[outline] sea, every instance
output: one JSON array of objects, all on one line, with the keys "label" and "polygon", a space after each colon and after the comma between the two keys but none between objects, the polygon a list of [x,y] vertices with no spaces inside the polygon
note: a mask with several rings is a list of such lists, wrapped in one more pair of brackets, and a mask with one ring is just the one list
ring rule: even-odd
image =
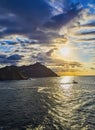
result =
[{"label": "sea", "polygon": [[[0,82],[0,130],[95,130],[95,77],[93,76],[79,76],[81,77],[75,76],[64,76],[62,77],[37,78],[26,80],[16,81],[8,81]],[[77,82],[78,83],[73,83],[73,80]]]}]

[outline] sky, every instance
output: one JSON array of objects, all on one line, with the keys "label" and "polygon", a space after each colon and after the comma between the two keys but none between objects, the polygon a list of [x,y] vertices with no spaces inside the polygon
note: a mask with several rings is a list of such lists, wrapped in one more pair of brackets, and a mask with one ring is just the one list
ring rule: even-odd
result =
[{"label": "sky", "polygon": [[8,66],[13,65],[18,65],[16,66],[35,64],[33,63],[39,62],[45,65],[54,70],[57,74],[62,75],[95,75],[95,0],[0,0],[0,67]]}]

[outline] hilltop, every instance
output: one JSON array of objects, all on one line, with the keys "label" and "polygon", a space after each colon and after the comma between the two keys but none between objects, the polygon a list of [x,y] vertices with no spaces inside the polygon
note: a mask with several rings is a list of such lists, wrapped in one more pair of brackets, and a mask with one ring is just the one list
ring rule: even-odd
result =
[{"label": "hilltop", "polygon": [[0,80],[23,80],[31,78],[35,78],[46,77],[57,77],[58,75],[50,69],[38,62],[32,65],[26,66],[19,66],[21,67],[15,66],[7,66],[3,68],[0,69]]}]

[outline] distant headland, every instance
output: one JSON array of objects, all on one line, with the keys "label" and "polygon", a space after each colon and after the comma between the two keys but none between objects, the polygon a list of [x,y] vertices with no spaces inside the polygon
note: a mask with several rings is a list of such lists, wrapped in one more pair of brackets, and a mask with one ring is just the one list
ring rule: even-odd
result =
[{"label": "distant headland", "polygon": [[27,66],[23,66],[25,65],[19,67],[17,66],[7,66],[3,68],[0,69],[0,81],[9,80],[26,80],[30,78],[34,78],[49,77],[58,77],[58,75],[50,69],[38,62],[35,63],[35,64]]}]

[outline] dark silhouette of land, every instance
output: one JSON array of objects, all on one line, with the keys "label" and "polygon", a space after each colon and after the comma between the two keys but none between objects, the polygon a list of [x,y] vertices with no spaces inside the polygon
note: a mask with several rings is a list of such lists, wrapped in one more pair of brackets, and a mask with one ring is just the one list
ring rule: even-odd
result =
[{"label": "dark silhouette of land", "polygon": [[26,66],[19,66],[21,67],[15,66],[7,66],[3,68],[0,69],[0,80],[25,80],[30,78],[34,78],[47,77],[58,77],[58,75],[50,69],[38,62],[32,65]]}]

